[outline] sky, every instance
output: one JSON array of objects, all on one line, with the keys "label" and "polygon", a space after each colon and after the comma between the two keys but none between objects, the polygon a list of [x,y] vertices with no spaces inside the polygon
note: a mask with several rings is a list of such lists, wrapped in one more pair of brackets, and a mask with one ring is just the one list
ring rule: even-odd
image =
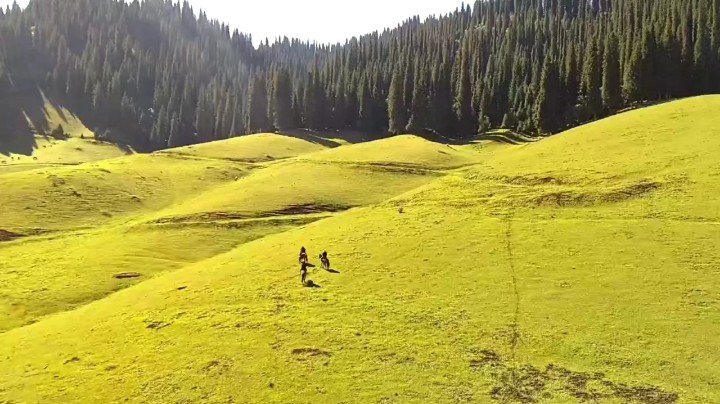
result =
[{"label": "sky", "polygon": [[[343,42],[348,38],[368,33],[388,27],[394,27],[404,20],[415,15],[424,18],[432,14],[440,15],[454,10],[462,4],[462,0],[189,0],[196,12],[200,9],[206,10],[209,18],[228,23],[232,28],[252,34],[255,44],[267,37],[271,40],[279,36],[285,36],[324,43],[329,42]],[[1,5],[12,4],[12,0],[0,0]],[[19,5],[27,4],[28,0],[18,0]]]}]

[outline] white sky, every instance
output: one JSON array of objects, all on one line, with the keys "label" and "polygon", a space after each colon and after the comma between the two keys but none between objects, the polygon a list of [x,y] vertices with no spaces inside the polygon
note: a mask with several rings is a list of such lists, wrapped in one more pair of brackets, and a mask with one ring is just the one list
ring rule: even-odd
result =
[{"label": "white sky", "polygon": [[[229,23],[231,27],[252,34],[255,44],[267,37],[272,41],[276,36],[285,36],[320,42],[342,42],[349,37],[357,36],[388,27],[394,27],[404,20],[415,15],[424,18],[432,14],[440,15],[453,11],[462,4],[462,0],[189,0],[196,12],[200,9],[206,10],[209,18]],[[0,0],[2,6],[12,4],[12,0]],[[28,0],[18,0],[19,5],[27,4]]]}]

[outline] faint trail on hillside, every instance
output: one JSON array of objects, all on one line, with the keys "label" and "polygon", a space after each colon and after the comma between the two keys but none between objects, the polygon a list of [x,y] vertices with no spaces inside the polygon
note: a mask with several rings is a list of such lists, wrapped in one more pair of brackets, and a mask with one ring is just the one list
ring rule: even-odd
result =
[{"label": "faint trail on hillside", "polygon": [[[515,267],[512,241],[513,231],[513,217],[511,216],[507,219],[506,238],[506,248],[512,281],[515,304],[514,305],[514,310],[513,321],[511,325],[510,345],[511,351],[511,360],[514,368],[516,364],[516,352],[520,342],[521,338],[519,327],[520,305],[521,299],[519,293],[517,276]],[[514,380],[514,371],[512,374]]]}]

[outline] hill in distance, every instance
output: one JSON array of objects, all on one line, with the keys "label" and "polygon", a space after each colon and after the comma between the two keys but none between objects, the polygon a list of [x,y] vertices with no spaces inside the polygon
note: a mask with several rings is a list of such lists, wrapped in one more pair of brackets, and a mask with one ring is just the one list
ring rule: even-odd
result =
[{"label": "hill in distance", "polygon": [[[515,145],[507,143],[443,144],[407,136],[335,147],[287,136],[265,134],[153,154],[127,156],[69,167],[49,167],[0,175],[0,187],[14,191],[0,194],[0,285],[0,338],[0,400],[11,402],[502,402],[703,403],[719,401],[720,263],[719,135],[715,117],[720,97],[707,95],[625,113],[536,142]],[[301,286],[296,255],[301,245],[308,248],[312,263],[323,249],[329,252],[333,270],[311,269],[312,288]],[[137,272],[138,278],[116,279],[123,272]]]}]

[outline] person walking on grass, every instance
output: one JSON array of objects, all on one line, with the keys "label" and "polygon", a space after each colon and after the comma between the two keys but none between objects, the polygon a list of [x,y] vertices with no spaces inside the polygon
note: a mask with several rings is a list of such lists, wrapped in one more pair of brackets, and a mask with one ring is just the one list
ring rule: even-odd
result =
[{"label": "person walking on grass", "polygon": [[303,246],[300,251],[299,257],[299,261],[301,264],[304,263],[308,263],[308,255],[305,247]]},{"label": "person walking on grass", "polygon": [[307,262],[302,262],[300,271],[301,273],[301,282],[303,286],[306,285],[306,281],[308,264]]},{"label": "person walking on grass", "polygon": [[321,261],[323,269],[324,269],[328,271],[330,270],[330,260],[329,260],[327,251],[324,251],[319,257]]}]

